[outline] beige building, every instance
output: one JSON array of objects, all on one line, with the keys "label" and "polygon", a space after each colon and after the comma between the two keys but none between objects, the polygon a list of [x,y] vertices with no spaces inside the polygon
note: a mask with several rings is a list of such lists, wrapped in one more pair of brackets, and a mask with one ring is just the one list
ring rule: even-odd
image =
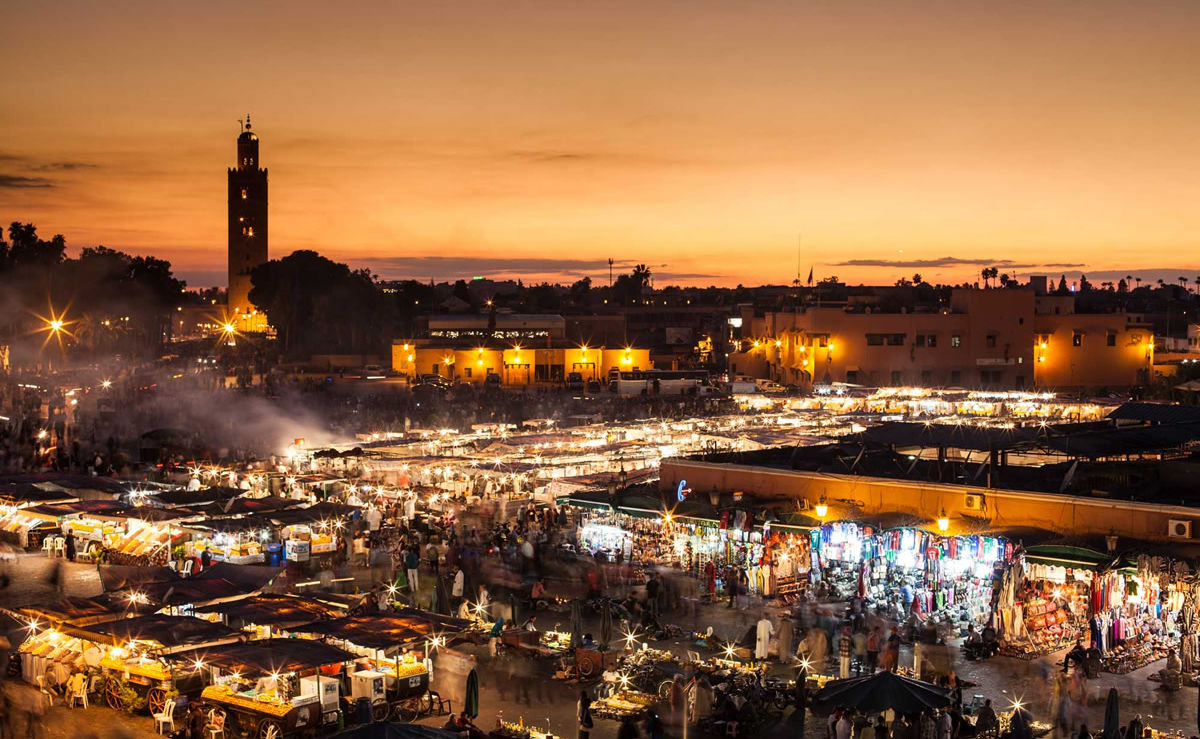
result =
[{"label": "beige building", "polygon": [[565,381],[570,373],[578,372],[584,381],[605,380],[613,369],[624,371],[650,368],[649,350],[630,347],[613,348],[588,346],[562,347],[524,346],[517,344],[504,348],[481,346],[466,348],[435,343],[430,340],[414,341],[399,340],[392,344],[392,366],[395,371],[411,377],[434,374],[458,381],[476,384],[485,382],[488,375],[497,374],[504,385],[528,385],[540,382],[555,383]]},{"label": "beige building", "polygon": [[755,317],[746,335],[752,336],[744,351],[730,354],[730,373],[767,378],[793,385],[838,382],[876,386],[901,385],[1008,389],[1125,387],[1145,383],[1153,360],[1153,335],[1148,326],[1123,313],[1076,314],[1072,296],[1042,296],[1029,289],[962,290],[954,290],[948,305],[939,310],[882,313],[867,307],[809,307]]}]

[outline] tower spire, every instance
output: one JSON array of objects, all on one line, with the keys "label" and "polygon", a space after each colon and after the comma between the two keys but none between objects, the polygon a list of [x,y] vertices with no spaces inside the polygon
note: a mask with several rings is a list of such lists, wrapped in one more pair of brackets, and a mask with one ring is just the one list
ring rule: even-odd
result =
[{"label": "tower spire", "polygon": [[251,125],[250,114],[246,114],[245,118],[245,122],[244,126],[247,131],[251,130]]}]

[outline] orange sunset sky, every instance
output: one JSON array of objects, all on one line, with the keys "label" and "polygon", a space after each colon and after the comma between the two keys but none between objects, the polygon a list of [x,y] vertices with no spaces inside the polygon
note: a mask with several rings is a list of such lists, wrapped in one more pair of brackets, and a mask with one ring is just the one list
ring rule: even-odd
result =
[{"label": "orange sunset sky", "polygon": [[0,12],[5,39],[0,46],[0,220],[35,221],[43,235],[64,233],[73,247],[96,244],[169,258],[192,285],[224,284],[225,169],[233,163],[238,118],[250,112],[270,171],[270,244],[273,257],[306,247],[395,278],[511,277],[607,281],[607,259],[650,264],[659,284],[787,283],[800,271],[857,282],[890,282],[918,271],[929,281],[973,280],[988,263],[1019,275],[1085,271],[1093,282],[1132,272],[1146,279],[1200,274],[1200,2],[966,0],[881,2],[462,0],[331,2],[12,0]]}]

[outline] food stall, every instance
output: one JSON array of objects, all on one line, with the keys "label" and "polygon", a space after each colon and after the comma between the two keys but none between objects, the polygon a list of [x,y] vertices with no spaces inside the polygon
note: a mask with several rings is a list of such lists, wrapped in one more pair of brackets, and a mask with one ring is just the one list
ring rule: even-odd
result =
[{"label": "food stall", "polygon": [[188,525],[193,536],[186,555],[197,558],[207,551],[212,562],[228,562],[232,564],[265,564],[264,548],[271,539],[272,524],[261,515],[252,515],[206,520]]},{"label": "food stall", "polygon": [[317,730],[324,726],[337,723],[340,710],[340,677],[344,663],[352,661],[356,655],[320,641],[301,639],[269,639],[227,645],[181,653],[178,658],[206,675],[210,683],[201,693],[200,702],[225,712],[225,735],[274,739]]},{"label": "food stall", "polygon": [[293,631],[301,635],[321,638],[354,655],[354,666],[347,673],[351,699],[367,698],[371,700],[372,714],[376,720],[392,719],[409,721],[433,711],[435,707],[429,688],[432,671],[432,652],[471,627],[470,622],[412,609],[399,612],[352,616],[298,627]]},{"label": "food stall", "polygon": [[170,654],[182,650],[194,649],[198,645],[220,645],[240,640],[244,636],[221,625],[189,617],[146,615],[78,626],[32,621],[27,628],[31,634],[19,647],[23,679],[34,684],[41,675],[49,685],[62,685],[73,672],[83,672],[94,677],[93,686],[108,706],[115,709],[161,711],[167,699],[175,693],[198,694],[203,686],[199,674],[171,660]]},{"label": "food stall", "polygon": [[47,537],[59,534],[58,516],[36,512],[25,506],[3,502],[0,506],[0,540],[27,549],[39,548]]}]

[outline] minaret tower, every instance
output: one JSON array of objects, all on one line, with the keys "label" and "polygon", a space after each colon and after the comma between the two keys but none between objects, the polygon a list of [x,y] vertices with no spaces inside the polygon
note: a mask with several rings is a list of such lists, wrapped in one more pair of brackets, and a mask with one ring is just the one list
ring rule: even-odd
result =
[{"label": "minaret tower", "polygon": [[248,297],[251,286],[250,271],[268,260],[268,171],[260,166],[258,137],[251,129],[249,115],[239,126],[236,165],[228,170],[228,314],[245,328],[258,321],[247,320],[255,310]]}]

